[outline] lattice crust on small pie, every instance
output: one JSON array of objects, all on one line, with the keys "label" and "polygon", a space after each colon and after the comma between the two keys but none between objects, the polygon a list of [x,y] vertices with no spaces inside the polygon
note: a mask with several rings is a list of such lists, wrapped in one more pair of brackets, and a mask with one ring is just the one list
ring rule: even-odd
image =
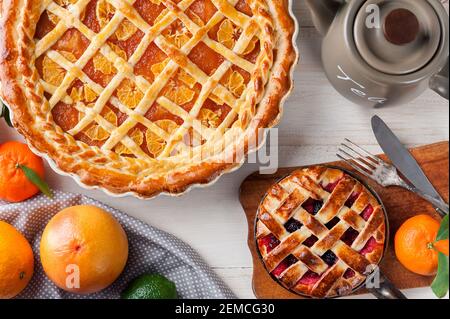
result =
[{"label": "lattice crust on small pie", "polygon": [[[1,96],[15,112],[14,123],[35,150],[48,156],[63,171],[79,177],[82,183],[92,186],[100,186],[114,193],[132,193],[146,198],[161,192],[181,193],[191,184],[208,182],[239,164],[242,159],[234,159],[239,147],[246,150],[258,129],[273,126],[279,118],[282,101],[291,88],[291,71],[298,55],[293,47],[295,26],[289,14],[287,0],[14,0],[3,0],[0,36],[5,40],[0,46],[5,54],[0,66],[3,91]],[[237,150],[228,156],[225,151],[230,148]],[[16,94],[7,94],[12,89]]]},{"label": "lattice crust on small pie", "polygon": [[290,175],[271,187],[258,208],[256,234],[258,248],[266,268],[277,281],[293,292],[316,298],[332,297],[346,295],[362,284],[367,276],[381,260],[385,245],[385,218],[382,206],[372,194],[359,182],[341,170],[318,166],[295,171]]}]

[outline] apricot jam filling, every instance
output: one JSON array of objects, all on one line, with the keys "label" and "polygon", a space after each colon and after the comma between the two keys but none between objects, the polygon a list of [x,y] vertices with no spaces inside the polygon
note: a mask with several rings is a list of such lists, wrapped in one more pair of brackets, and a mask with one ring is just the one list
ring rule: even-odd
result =
[{"label": "apricot jam filling", "polygon": [[[202,85],[181,66],[157,93],[155,101],[148,99],[150,105],[145,106],[147,89],[158,80],[170,61],[168,55],[162,50],[153,37],[149,43],[143,44],[144,32],[134,23],[125,17],[119,23],[104,44],[120,59],[120,63],[130,66],[135,77],[124,76],[114,87],[107,102],[102,108],[97,102],[103,93],[120,74],[117,63],[107,57],[105,51],[98,51],[84,64],[79,75],[70,84],[64,88],[66,95],[52,105],[52,115],[55,122],[63,131],[72,133],[75,139],[91,146],[102,147],[109,139],[112,131],[121,126],[138,107],[147,110],[141,113],[146,120],[135,125],[126,134],[141,151],[152,157],[158,157],[163,151],[168,142],[166,139],[183,125],[185,116],[195,108],[197,113],[194,120],[199,122],[203,128],[216,129],[226,121],[226,126],[231,126],[236,119],[235,113],[231,116],[232,107],[213,93],[199,103],[199,97],[202,91]],[[50,100],[53,93],[57,91],[67,77],[68,69],[64,68],[65,63],[76,63],[90,47],[92,37],[99,33],[116,17],[117,9],[107,0],[93,0],[88,3],[79,16],[81,23],[88,28],[82,32],[76,28],[68,28],[50,47],[47,52],[37,57],[35,64],[44,85],[46,99]],[[212,76],[226,60],[224,56],[214,50],[204,42],[200,40],[187,55],[187,58],[207,76]],[[130,8],[134,16],[152,27],[158,24],[170,10],[160,0],[135,0]],[[230,50],[234,48],[241,35],[243,30],[225,17],[221,17],[219,22],[207,31],[207,37]],[[218,83],[227,89],[236,100],[241,99],[251,79],[251,74],[234,64],[223,76]],[[199,27],[205,27],[218,12],[211,0],[196,0],[183,12]],[[180,50],[192,39],[193,35],[179,18],[160,31],[161,35],[167,43]],[[57,26],[61,26],[59,16],[45,9],[38,22],[35,33],[37,42],[49,36]],[[260,53],[260,44],[256,36],[240,56],[254,64]],[[89,108],[101,109],[99,122],[98,116],[78,131],[79,124],[87,115]],[[111,149],[121,156],[136,156],[132,151],[120,142]],[[247,16],[252,16],[252,11],[245,0],[239,0],[234,8]],[[78,0],[55,0],[56,4],[66,11],[76,4]],[[192,127],[187,130],[184,145],[192,146],[195,133]],[[156,125],[165,137],[160,136],[147,127]],[[52,54],[60,55],[65,62],[56,62]],[[136,58],[132,64],[128,62],[136,54]],[[182,0],[171,0],[178,5]],[[200,137],[200,144],[205,141]]]}]

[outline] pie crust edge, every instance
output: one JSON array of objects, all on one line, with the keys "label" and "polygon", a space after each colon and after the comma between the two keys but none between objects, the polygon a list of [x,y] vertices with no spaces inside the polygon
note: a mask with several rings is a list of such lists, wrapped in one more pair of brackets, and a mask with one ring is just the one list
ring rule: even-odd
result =
[{"label": "pie crust edge", "polygon": [[[212,183],[220,176],[240,167],[243,163],[205,162],[188,166],[156,179],[137,179],[130,175],[92,166],[82,159],[75,162],[64,156],[48,141],[41,138],[42,133],[33,126],[35,121],[27,108],[41,108],[43,98],[37,93],[36,84],[39,78],[37,70],[31,63],[34,47],[34,24],[39,18],[38,2],[31,0],[0,0],[0,97],[7,103],[13,114],[12,119],[13,125],[26,140],[31,149],[39,155],[45,157],[53,169],[59,173],[73,177],[81,186],[89,188],[100,188],[112,195],[133,195],[140,198],[150,198],[162,193],[178,196],[188,190],[191,186]],[[295,44],[298,27],[291,11],[289,0],[273,0],[269,8],[276,21],[277,49],[269,79],[265,87],[264,97],[258,106],[258,112],[251,121],[244,137],[245,154],[256,150],[263,145],[264,139],[253,149],[249,149],[249,142],[257,135],[260,128],[271,128],[279,122],[283,111],[283,103],[293,88],[293,71],[299,57],[298,51]],[[74,138],[57,127],[57,129],[49,128],[57,136],[52,139],[60,139],[66,150],[65,154],[70,154],[70,150],[78,147]],[[117,156],[123,165],[134,165],[131,160]],[[54,126],[50,110],[44,125]],[[84,155],[88,158],[90,154],[88,149]],[[104,158],[105,164],[109,158]],[[23,19],[18,18],[22,13]],[[139,170],[139,166],[133,169]]]}]

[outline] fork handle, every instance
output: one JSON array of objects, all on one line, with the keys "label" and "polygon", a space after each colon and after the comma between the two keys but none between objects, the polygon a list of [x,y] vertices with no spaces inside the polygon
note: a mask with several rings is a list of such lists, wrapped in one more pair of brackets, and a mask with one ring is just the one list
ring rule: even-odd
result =
[{"label": "fork handle", "polygon": [[429,195],[414,187],[409,186],[405,183],[404,187],[409,190],[415,193],[433,205],[438,213],[443,217],[444,217],[449,214],[449,205],[445,203],[442,199],[438,199]]}]

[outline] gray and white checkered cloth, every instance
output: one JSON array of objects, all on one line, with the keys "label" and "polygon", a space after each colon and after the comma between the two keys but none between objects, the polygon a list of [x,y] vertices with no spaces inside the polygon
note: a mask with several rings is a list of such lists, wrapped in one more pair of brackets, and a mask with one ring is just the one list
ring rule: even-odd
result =
[{"label": "gray and white checkered cloth", "polygon": [[[35,273],[28,287],[17,298],[119,298],[122,290],[136,277],[144,273],[160,273],[176,283],[178,293],[180,298],[187,299],[199,299],[216,298],[221,299],[236,298],[232,292],[205,263],[195,251],[182,241],[171,235],[148,225],[117,210],[85,196],[55,191],[53,200],[41,195],[22,203],[11,204],[0,201],[0,219],[11,224],[21,231],[32,245],[35,258]],[[129,258],[125,270],[116,282],[101,292],[83,296],[66,292],[56,287],[46,276],[40,263],[39,246],[42,233],[49,220],[62,209],[76,205],[94,205],[108,211],[120,222],[128,236],[129,244]]]}]

